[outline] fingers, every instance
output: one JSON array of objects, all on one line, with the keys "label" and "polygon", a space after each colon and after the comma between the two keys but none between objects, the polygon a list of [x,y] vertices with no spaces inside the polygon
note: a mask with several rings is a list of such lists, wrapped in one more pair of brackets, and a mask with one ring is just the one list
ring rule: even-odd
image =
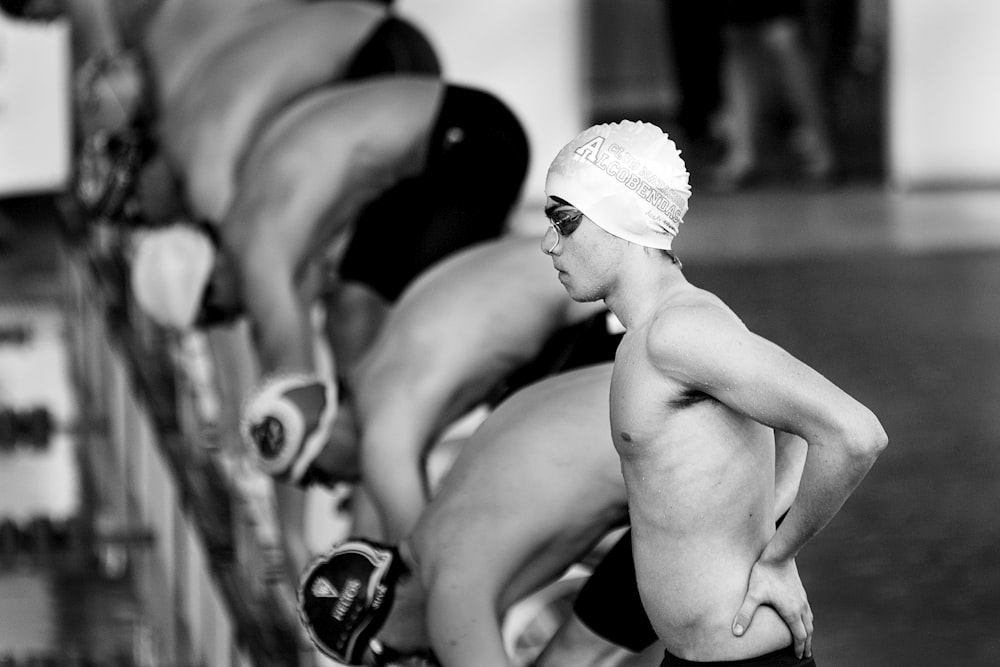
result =
[{"label": "fingers", "polygon": [[738,637],[743,635],[749,626],[756,611],[760,604],[749,593],[745,598],[734,620],[732,628],[733,634]]},{"label": "fingers", "polygon": [[[795,654],[799,658],[812,657],[813,614],[809,605],[805,603],[804,607],[800,607],[797,612],[781,615],[792,634]],[[733,622],[732,631],[735,636],[739,637],[744,635],[761,603],[749,594],[745,598]]]},{"label": "fingers", "polygon": [[793,617],[785,617],[785,621],[789,628],[793,636],[794,649],[797,658],[802,658],[805,648],[808,636],[803,619],[802,615],[797,615]]},{"label": "fingers", "polygon": [[804,618],[804,623],[807,634],[804,651],[805,657],[812,657],[812,641],[814,629],[813,620],[813,616],[811,608],[807,608]]},{"label": "fingers", "polygon": [[795,653],[798,658],[811,657],[812,653],[813,619],[813,615],[811,609],[807,604],[801,612],[790,615],[781,614],[793,636],[794,647]]}]

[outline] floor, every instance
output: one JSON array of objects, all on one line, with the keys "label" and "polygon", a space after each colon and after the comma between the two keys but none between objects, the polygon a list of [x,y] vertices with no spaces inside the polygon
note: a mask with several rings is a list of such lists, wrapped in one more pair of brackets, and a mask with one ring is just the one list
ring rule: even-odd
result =
[{"label": "floor", "polygon": [[[1000,502],[1000,227],[1000,191],[977,190],[906,193],[862,183],[817,193],[772,186],[730,196],[696,195],[675,247],[692,282],[720,294],[756,330],[806,361],[875,410],[890,435],[890,447],[839,515],[803,550],[798,563],[816,615],[815,654],[823,667],[1000,665],[1000,523],[991,512]],[[44,231],[14,219],[18,234],[0,253],[0,300],[6,303],[55,297],[51,242]],[[72,614],[48,581],[23,569],[0,571],[0,601],[19,585],[19,595],[48,602],[52,609],[37,612],[50,624],[52,642],[68,632],[58,627],[102,623],[102,614]],[[10,649],[6,606],[0,602],[0,656]],[[123,594],[111,585],[89,591],[92,599]],[[0,486],[0,508],[11,506],[13,490]],[[12,459],[0,457],[0,475]]]}]

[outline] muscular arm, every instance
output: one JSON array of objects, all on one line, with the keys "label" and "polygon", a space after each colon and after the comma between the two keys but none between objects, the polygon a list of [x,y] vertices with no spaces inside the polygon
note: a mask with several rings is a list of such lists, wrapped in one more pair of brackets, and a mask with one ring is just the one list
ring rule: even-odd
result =
[{"label": "muscular arm", "polygon": [[[312,373],[315,369],[308,301],[296,288],[293,269],[288,267],[272,245],[258,243],[252,248],[248,248],[237,263],[240,288],[245,297],[246,313],[262,378],[276,373],[297,372]],[[290,484],[275,484],[276,503],[284,539],[288,579],[294,582],[311,557],[305,538],[305,497],[303,491]]]},{"label": "muscular arm", "polygon": [[422,154],[436,111],[442,85],[434,79],[401,77],[342,85],[316,92],[297,101],[271,122],[248,154],[237,176],[237,190],[222,226],[224,245],[239,262],[243,301],[253,324],[264,372],[279,370],[312,370],[311,290],[300,293],[305,273],[351,226],[361,210],[420,166],[413,167],[414,157]]},{"label": "muscular arm", "polygon": [[271,245],[257,244],[237,260],[240,288],[243,296],[262,376],[282,372],[314,372],[313,339],[309,310],[309,297],[296,283],[295,271],[286,257],[282,257]]},{"label": "muscular arm", "polygon": [[705,392],[731,408],[777,430],[802,438],[808,445],[800,487],[785,522],[767,546],[763,557],[779,560],[794,558],[803,545],[830,521],[868,471],[888,441],[880,423],[869,410],[817,372],[776,345],[748,331],[732,314],[715,307],[697,306],[671,317],[671,323],[658,325],[661,330],[650,336],[653,361],[666,375]]},{"label": "muscular arm", "polygon": [[[429,624],[431,642],[441,664],[446,666],[477,665],[484,667],[510,667],[510,661],[503,646],[496,611],[492,605],[492,601],[477,595],[470,598],[462,592],[466,588],[476,591],[476,583],[474,576],[471,580],[446,587],[432,586],[427,603],[428,618],[443,620]],[[452,613],[456,609],[463,609],[461,614]]]}]

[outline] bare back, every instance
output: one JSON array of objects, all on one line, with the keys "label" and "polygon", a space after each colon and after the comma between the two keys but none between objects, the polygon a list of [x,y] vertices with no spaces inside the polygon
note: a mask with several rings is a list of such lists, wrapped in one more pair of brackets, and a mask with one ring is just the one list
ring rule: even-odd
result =
[{"label": "bare back", "polygon": [[263,122],[299,95],[340,78],[359,49],[386,16],[386,8],[373,3],[344,1],[276,7],[265,13],[245,13],[235,17],[231,36],[211,53],[183,82],[165,116],[162,129],[163,145],[178,170],[185,175],[188,199],[200,214],[214,221],[222,216],[231,196],[232,181],[238,161]]},{"label": "bare back", "polygon": [[[659,311],[653,321],[629,330],[618,349],[612,383],[611,424],[628,491],[635,560],[641,596],[656,632],[673,654],[699,661],[740,659],[774,651],[791,643],[790,631],[771,608],[762,608],[744,637],[736,638],[731,631],[732,620],[743,599],[750,570],[774,531],[774,431],[731,409],[710,395],[710,388],[697,386],[658,359],[651,358],[649,338],[667,331],[696,335],[703,317],[731,319],[731,326],[743,326],[717,298],[690,285],[683,293]],[[659,342],[664,347],[684,348],[683,336]]]},{"label": "bare back", "polygon": [[222,225],[223,242],[242,258],[253,250],[264,251],[277,261],[290,261],[297,272],[309,261],[324,255],[332,242],[348,230],[363,208],[400,181],[422,170],[430,135],[440,103],[443,86],[434,76],[402,75],[341,84],[302,96],[266,125],[265,130],[245,159],[237,179],[237,193]]},{"label": "bare back", "polygon": [[159,103],[168,107],[186,79],[194,72],[213,49],[241,29],[242,16],[248,13],[265,16],[276,8],[298,4],[298,0],[172,0],[161,5],[150,21],[145,40]]},{"label": "bare back", "polygon": [[466,443],[440,489],[419,520],[411,542],[428,595],[427,620],[442,665],[510,665],[500,641],[500,616],[515,602],[560,576],[565,569],[585,556],[607,532],[625,521],[625,489],[610,437],[607,415],[611,364],[602,364],[552,376],[522,390],[500,405]]},{"label": "bare back", "polygon": [[547,260],[538,251],[537,237],[507,237],[460,251],[429,269],[408,287],[390,313],[375,342],[352,373],[361,414],[376,412],[390,394],[406,393],[408,401],[422,404],[421,413],[433,416],[442,426],[482,400],[485,393],[511,372],[535,357],[552,333],[604,310],[603,304],[580,304],[571,300],[559,284],[545,278],[551,271]]}]

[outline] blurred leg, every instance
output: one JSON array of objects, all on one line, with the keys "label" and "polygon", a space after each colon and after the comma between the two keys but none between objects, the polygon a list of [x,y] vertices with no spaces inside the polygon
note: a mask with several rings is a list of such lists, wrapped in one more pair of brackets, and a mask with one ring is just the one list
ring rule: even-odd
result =
[{"label": "blurred leg", "polygon": [[753,27],[728,26],[725,30],[725,52],[723,62],[723,71],[725,110],[724,127],[726,154],[715,175],[715,187],[724,190],[737,188],[745,184],[757,166],[756,133],[756,123],[759,116],[759,106],[757,97],[758,75],[756,64],[757,52]]},{"label": "blurred leg", "polygon": [[829,178],[834,167],[834,158],[816,71],[809,51],[805,48],[801,27],[798,22],[790,19],[779,19],[768,25],[765,34],[766,44],[777,57],[781,76],[781,82],[795,111],[799,124],[796,139],[796,148],[804,160],[804,165],[807,176],[813,179]]}]

